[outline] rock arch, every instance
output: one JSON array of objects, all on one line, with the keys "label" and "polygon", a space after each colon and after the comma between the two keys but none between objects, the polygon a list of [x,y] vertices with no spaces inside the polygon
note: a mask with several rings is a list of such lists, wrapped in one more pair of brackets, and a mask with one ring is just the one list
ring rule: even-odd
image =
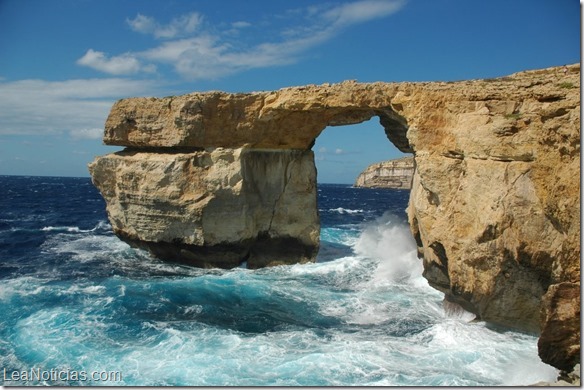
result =
[{"label": "rock arch", "polygon": [[287,149],[308,150],[318,135],[328,126],[357,124],[378,116],[387,135],[397,148],[404,152],[412,152],[406,133],[408,128],[407,121],[393,106],[403,110],[403,104],[392,104],[392,99],[401,93],[399,86],[385,83],[363,84],[345,82],[338,84],[289,88],[277,91],[245,94],[234,94],[219,92],[195,93],[176,97],[156,98],[135,98],[118,101],[112,109],[106,123],[104,142],[109,145],[123,146],[145,150],[155,148],[170,150],[191,150],[208,148]]},{"label": "rock arch", "polygon": [[[541,333],[540,352],[543,360],[563,369],[579,362],[580,252],[580,179],[580,65],[571,65],[565,74],[562,67],[524,72],[497,79],[464,81],[452,83],[357,83],[353,81],[245,94],[210,92],[163,98],[133,98],[116,102],[105,125],[104,143],[127,147],[124,151],[97,158],[89,167],[93,181],[106,199],[109,219],[116,234],[132,244],[145,247],[162,257],[199,266],[233,267],[245,260],[253,267],[314,260],[319,242],[319,222],[316,210],[316,175],[311,147],[324,127],[359,123],[378,115],[387,135],[400,151],[414,153],[416,166],[408,211],[411,229],[430,284],[483,319]],[[559,326],[566,336],[556,335]]]},{"label": "rock arch", "polygon": [[94,182],[107,200],[109,217],[116,234],[133,245],[143,247],[163,258],[203,267],[235,267],[246,261],[248,266],[254,268],[277,264],[313,261],[318,251],[320,227],[316,204],[316,173],[311,149],[317,137],[326,127],[361,123],[377,115],[389,139],[403,152],[412,152],[407,138],[408,122],[393,107],[385,83],[365,84],[346,82],[339,84],[290,88],[278,91],[247,94],[232,94],[217,92],[191,94],[177,97],[125,99],[115,104],[107,120],[104,138],[105,144],[125,146],[127,150],[95,160],[90,166]]}]

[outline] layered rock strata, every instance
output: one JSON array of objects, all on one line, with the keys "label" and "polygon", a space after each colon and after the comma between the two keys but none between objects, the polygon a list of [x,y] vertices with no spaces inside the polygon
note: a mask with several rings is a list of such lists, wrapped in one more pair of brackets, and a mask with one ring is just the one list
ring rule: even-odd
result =
[{"label": "layered rock strata", "polygon": [[426,83],[367,83],[346,82],[245,94],[210,92],[175,97],[126,99],[115,103],[106,124],[104,142],[127,147],[126,151],[98,158],[89,166],[94,182],[106,199],[109,218],[117,235],[133,244],[148,248],[159,256],[202,266],[234,267],[247,259],[249,267],[314,260],[319,245],[314,163],[311,146],[325,127],[359,123],[377,115],[388,137],[402,152],[414,154],[416,166],[407,213],[429,284],[443,292],[447,300],[461,305],[484,320],[542,334],[538,348],[544,361],[564,369],[579,361],[580,319],[580,65],[523,72],[496,79]]},{"label": "layered rock strata", "polygon": [[410,189],[414,170],[414,161],[413,157],[404,157],[399,159],[385,161],[369,165],[357,178],[354,185],[355,187],[376,188]]},{"label": "layered rock strata", "polygon": [[126,150],[98,159],[89,166],[94,182],[108,202],[108,214],[114,232],[124,240],[136,246],[146,248],[159,257],[201,267],[235,268],[245,261],[250,268],[281,264],[311,261],[317,254],[319,235],[319,221],[316,209],[316,174],[311,151],[286,150],[277,152],[257,150],[216,148],[208,151],[179,152]]}]

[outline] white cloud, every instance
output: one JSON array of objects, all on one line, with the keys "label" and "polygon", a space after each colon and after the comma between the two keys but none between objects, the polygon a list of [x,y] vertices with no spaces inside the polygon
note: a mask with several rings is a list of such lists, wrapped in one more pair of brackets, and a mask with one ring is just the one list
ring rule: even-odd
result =
[{"label": "white cloud", "polygon": [[347,151],[341,148],[335,148],[334,151],[330,151],[325,147],[324,146],[319,148],[317,152],[318,152],[317,155],[321,157],[320,160],[324,160],[327,158],[324,156],[337,155],[337,156],[344,155],[357,154],[358,152]]},{"label": "white cloud", "polygon": [[84,56],[77,60],[77,64],[89,67],[102,72],[114,75],[123,75],[134,74],[142,71],[145,72],[152,72],[156,70],[156,68],[153,64],[145,65],[143,66],[136,56],[128,53],[108,58],[105,53],[89,49]]},{"label": "white cloud", "polygon": [[139,14],[133,19],[128,19],[126,20],[131,29],[137,32],[148,34],[152,34],[155,38],[170,39],[187,35],[195,32],[202,22],[203,18],[199,13],[193,12],[173,19],[169,24],[164,25],[157,22],[154,18],[140,14]]},{"label": "white cloud", "polygon": [[108,113],[115,100],[125,97],[152,94],[156,87],[154,83],[141,80],[130,80],[118,78],[108,78],[104,79],[84,79],[61,81],[29,80],[22,80],[10,82],[0,82],[0,135],[34,135],[61,134],[65,133],[76,139],[97,137],[97,129],[103,128]]},{"label": "white cloud", "polygon": [[[193,12],[174,19],[169,24],[161,24],[152,17],[139,14],[133,19],[127,19],[128,25],[136,32],[147,34],[166,41],[150,49],[139,52],[131,52],[117,56],[109,57],[102,52],[90,49],[77,63],[103,72],[115,75],[154,71],[156,63],[169,65],[185,79],[217,78],[245,70],[290,64],[298,61],[305,52],[335,37],[349,26],[388,16],[400,10],[406,4],[401,0],[360,0],[333,6],[311,6],[301,10],[291,10],[281,17],[296,18],[300,15],[305,15],[296,25],[284,27],[277,33],[271,32],[261,34],[261,40],[251,44],[247,42],[254,40],[254,36],[242,37],[243,32],[234,35],[234,29],[241,29],[251,27],[251,23],[244,21],[233,22],[223,31],[216,27],[205,26],[204,19],[199,13]],[[233,42],[228,38],[238,36],[241,41]],[[265,37],[282,37],[276,41],[270,41]]]},{"label": "white cloud", "polygon": [[252,26],[252,24],[248,22],[244,21],[238,21],[231,24],[232,27],[237,29],[246,28]]},{"label": "white cloud", "polygon": [[137,32],[144,33],[144,34],[151,33],[157,28],[157,23],[154,18],[142,15],[143,14],[139,14],[133,19],[127,19],[126,21],[129,26],[133,30]]},{"label": "white cloud", "polygon": [[335,148],[334,152],[329,152],[329,150],[325,147],[323,146],[318,149],[318,152],[323,154],[327,154],[332,153],[338,155],[345,154],[349,153],[344,150],[345,149],[339,148]]},{"label": "white cloud", "polygon": [[228,45],[220,43],[217,38],[210,35],[205,35],[192,38],[166,42],[159,46],[141,53],[144,58],[149,60],[168,64],[174,67],[175,71],[187,79],[197,79],[218,77],[229,73],[234,65],[226,61],[226,56],[229,49]]},{"label": "white cloud", "polygon": [[104,133],[103,129],[99,128],[91,128],[87,129],[78,129],[70,130],[69,133],[72,138],[77,140],[86,139],[100,139],[102,138]]},{"label": "white cloud", "polygon": [[343,27],[385,17],[390,15],[400,10],[405,5],[403,1],[369,0],[362,0],[351,3],[346,3],[326,11],[323,16],[327,20],[336,28]]}]

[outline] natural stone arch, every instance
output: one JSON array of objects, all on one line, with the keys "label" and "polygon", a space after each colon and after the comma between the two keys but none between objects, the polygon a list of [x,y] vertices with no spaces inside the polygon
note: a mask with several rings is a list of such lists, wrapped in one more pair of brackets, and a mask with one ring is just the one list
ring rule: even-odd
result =
[{"label": "natural stone arch", "polygon": [[[114,105],[106,123],[104,138],[106,144],[126,146],[126,150],[106,159],[98,159],[90,167],[94,181],[108,200],[108,212],[115,232],[130,244],[146,248],[160,257],[200,266],[234,267],[245,261],[254,268],[272,264],[314,261],[318,252],[320,227],[316,199],[316,169],[311,148],[319,134],[328,126],[357,124],[377,116],[388,138],[402,152],[412,152],[407,137],[407,121],[392,108],[386,83],[362,84],[348,82],[340,84],[291,88],[278,91],[248,94],[232,94],[217,92],[162,98],[138,98],[121,100]],[[115,194],[107,192],[111,188],[119,188]],[[133,186],[125,186],[122,181],[131,181]],[[147,198],[149,193],[157,195],[151,199]],[[143,191],[150,184],[153,188]]]},{"label": "natural stone arch", "polygon": [[[125,99],[115,104],[106,123],[104,143],[128,147],[125,151],[98,158],[89,166],[93,180],[106,200],[110,222],[118,236],[171,258],[202,266],[236,266],[242,258],[258,266],[274,264],[274,258],[289,262],[312,261],[318,247],[318,217],[316,213],[316,180],[311,145],[325,126],[358,123],[377,114],[391,141],[403,152],[414,152],[416,169],[407,213],[429,283],[485,320],[536,332],[543,329],[539,347],[543,360],[564,369],[579,361],[580,211],[580,94],[580,65],[563,68],[555,68],[520,73],[499,79],[463,81],[452,83],[345,83],[288,88],[277,91],[241,94],[215,92],[190,94],[178,97]],[[567,336],[559,340],[553,330],[564,325]],[[298,249],[289,256],[281,247]]]},{"label": "natural stone arch", "polygon": [[395,96],[403,93],[397,85],[384,83],[362,84],[345,82],[339,84],[290,88],[272,92],[263,92],[248,94],[233,94],[217,92],[189,94],[177,97],[124,99],[115,104],[106,122],[104,140],[105,144],[146,149],[151,148],[211,148],[286,149],[308,150],[316,137],[328,126],[356,124],[377,116],[391,141],[403,152],[412,152],[407,137],[407,122],[404,114],[396,111],[396,107],[403,111],[403,105],[391,103]]}]

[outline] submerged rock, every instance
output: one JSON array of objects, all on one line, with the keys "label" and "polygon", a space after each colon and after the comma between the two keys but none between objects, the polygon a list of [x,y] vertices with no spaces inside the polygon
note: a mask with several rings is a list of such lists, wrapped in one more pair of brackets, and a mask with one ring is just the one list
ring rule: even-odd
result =
[{"label": "submerged rock", "polygon": [[410,225],[429,283],[479,319],[542,334],[539,347],[542,360],[562,369],[579,361],[579,337],[580,235],[580,65],[522,72],[497,79],[426,83],[343,83],[287,88],[271,92],[232,94],[219,92],[197,93],[176,97],[123,99],[114,105],[106,123],[104,143],[128,147],[125,151],[97,158],[89,167],[94,182],[106,199],[109,218],[116,234],[132,244],[148,248],[158,256],[199,266],[234,267],[246,260],[251,267],[315,260],[319,246],[319,222],[316,203],[316,172],[311,148],[324,127],[360,123],[377,115],[389,140],[404,153],[414,153],[415,167],[408,211]]}]

